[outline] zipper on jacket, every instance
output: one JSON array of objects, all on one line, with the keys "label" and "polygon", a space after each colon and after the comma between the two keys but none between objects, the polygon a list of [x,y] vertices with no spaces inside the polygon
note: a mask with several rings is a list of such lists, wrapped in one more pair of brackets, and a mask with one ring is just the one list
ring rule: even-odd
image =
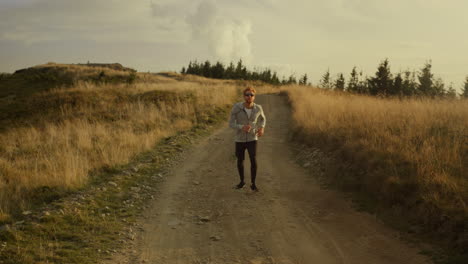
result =
[{"label": "zipper on jacket", "polygon": [[[245,114],[247,118],[247,119],[249,122],[250,124],[250,121],[247,113],[245,109],[245,106],[243,106],[243,111]],[[246,138],[245,142],[247,142],[248,136],[248,132],[246,132]]]},{"label": "zipper on jacket", "polygon": [[[249,125],[250,124],[250,120],[251,121],[245,109],[245,107],[243,104],[243,108],[242,108],[244,113],[245,113],[246,116],[248,121],[249,121]],[[254,102],[252,109],[251,115],[252,117],[254,106],[255,108],[255,103]],[[246,138],[245,142],[247,142],[248,138],[248,132],[246,132]]]}]

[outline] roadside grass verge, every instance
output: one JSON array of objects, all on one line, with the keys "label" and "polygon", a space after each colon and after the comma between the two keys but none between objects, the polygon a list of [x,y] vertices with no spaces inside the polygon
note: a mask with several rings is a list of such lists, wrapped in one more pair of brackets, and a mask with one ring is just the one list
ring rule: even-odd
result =
[{"label": "roadside grass verge", "polygon": [[464,263],[468,258],[468,178],[466,173],[468,164],[468,100],[385,99],[337,93],[314,88],[288,87],[282,90],[288,94],[293,110],[295,138],[299,141],[331,153],[335,160],[334,164],[328,164],[325,181],[344,190],[351,191],[362,206],[383,218],[386,222],[431,241],[445,249],[445,256],[438,260],[448,263]]},{"label": "roadside grass verge", "polygon": [[[100,260],[110,258],[112,254],[119,252],[135,239],[137,229],[136,220],[143,212],[149,199],[158,199],[158,185],[168,177],[167,169],[180,152],[203,137],[208,135],[225,120],[230,107],[222,107],[210,112],[207,119],[191,128],[161,140],[148,151],[138,154],[127,164],[112,166],[94,170],[90,175],[88,183],[81,188],[69,192],[66,196],[28,211],[0,229],[0,263],[4,264],[61,263],[96,263]],[[46,190],[54,192],[54,187]]]}]

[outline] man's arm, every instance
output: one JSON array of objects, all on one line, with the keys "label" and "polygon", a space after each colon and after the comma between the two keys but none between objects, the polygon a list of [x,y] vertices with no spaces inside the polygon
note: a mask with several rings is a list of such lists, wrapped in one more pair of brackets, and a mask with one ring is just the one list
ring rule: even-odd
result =
[{"label": "man's arm", "polygon": [[266,118],[262,107],[260,107],[260,112],[258,124],[257,135],[259,136],[263,136],[264,132],[264,128],[266,124]]},{"label": "man's arm", "polygon": [[236,115],[238,111],[238,110],[235,104],[234,105],[231,111],[229,122],[229,126],[234,129],[242,129],[243,127],[243,125],[241,124],[237,124]]},{"label": "man's arm", "polygon": [[260,107],[260,114],[259,118],[258,127],[263,129],[265,127],[266,123],[266,118],[262,107]]}]

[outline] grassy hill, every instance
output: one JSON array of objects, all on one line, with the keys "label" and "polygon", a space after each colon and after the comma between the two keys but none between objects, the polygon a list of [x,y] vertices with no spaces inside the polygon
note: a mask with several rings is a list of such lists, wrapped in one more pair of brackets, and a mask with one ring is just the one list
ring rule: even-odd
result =
[{"label": "grassy hill", "polygon": [[[216,82],[205,78],[193,76],[184,76],[174,73],[160,73],[156,74],[144,73],[138,73],[132,69],[123,67],[119,64],[76,64],[72,65],[50,63],[16,71],[14,74],[2,74],[0,78],[0,131],[20,125],[36,125],[40,120],[57,118],[56,112],[62,106],[82,104],[84,101],[104,99],[98,89],[100,87],[108,88],[112,86],[117,88],[115,92],[123,96],[124,90],[134,84],[139,86],[153,84],[174,83],[178,81],[192,82],[198,84],[212,84]],[[158,102],[173,98],[168,91],[162,91],[155,95]],[[86,89],[96,90],[87,95]],[[142,96],[149,101],[150,94]],[[131,98],[136,99],[141,95],[136,94]],[[94,92],[94,98],[88,97]],[[51,90],[60,90],[63,92],[55,92]],[[118,91],[121,87],[123,91]]]},{"label": "grassy hill", "polygon": [[[183,147],[202,135],[208,134],[210,129],[225,120],[232,103],[239,95],[239,90],[245,86],[244,82],[222,81],[174,73],[140,73],[117,64],[70,65],[49,63],[17,71],[13,74],[0,74],[0,263],[94,263],[122,245],[118,243],[141,212],[146,200],[152,197],[161,177],[157,177]],[[136,196],[134,189],[142,189]]]},{"label": "grassy hill", "polygon": [[119,64],[74,64],[70,65],[64,64],[50,63],[18,70],[11,75],[7,74],[0,79],[0,98],[8,96],[20,97],[62,86],[71,86],[79,81],[108,82],[118,83],[128,81],[134,78],[136,71],[130,68],[126,68]]},{"label": "grassy hill", "polygon": [[[227,107],[233,100],[239,89],[234,82],[226,81],[218,81],[192,76],[184,76],[174,73],[151,74],[137,72],[114,64],[108,65],[77,65],[47,64],[20,70],[11,75],[2,77],[0,86],[0,210],[4,215],[15,214],[27,210],[36,190],[46,186],[66,189],[77,188],[86,184],[88,172],[94,169],[128,162],[131,157],[150,148],[160,139],[177,132],[208,121],[216,114],[224,113]],[[209,95],[221,91],[223,96],[213,97]]]}]

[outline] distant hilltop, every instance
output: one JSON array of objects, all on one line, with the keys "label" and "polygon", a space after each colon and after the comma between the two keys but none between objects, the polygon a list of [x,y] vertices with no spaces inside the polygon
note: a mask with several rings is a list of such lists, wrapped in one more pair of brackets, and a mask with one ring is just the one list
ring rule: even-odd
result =
[{"label": "distant hilltop", "polygon": [[58,64],[53,62],[49,62],[49,63],[28,68],[22,69],[15,71],[15,74],[33,70],[37,70],[41,68],[43,68],[41,69],[54,67],[59,68],[63,68],[69,66],[84,66],[96,68],[106,68],[118,71],[131,72],[136,72],[136,70],[131,68],[125,67],[122,64],[118,63],[89,63],[65,64]]},{"label": "distant hilltop", "polygon": [[98,67],[109,68],[115,70],[126,71],[131,72],[135,72],[137,71],[131,68],[125,67],[119,63],[89,63],[89,62],[85,64],[81,64],[79,63],[75,65],[82,65],[90,67]]},{"label": "distant hilltop", "polygon": [[95,63],[73,64],[62,64],[51,62],[30,67],[18,70],[13,74],[0,74],[0,98],[7,96],[28,96],[33,93],[47,90],[52,88],[61,87],[71,87],[79,82],[88,82],[104,84],[118,84],[125,83],[129,84],[135,82],[138,77],[137,71],[133,69],[125,67],[118,63]]}]

